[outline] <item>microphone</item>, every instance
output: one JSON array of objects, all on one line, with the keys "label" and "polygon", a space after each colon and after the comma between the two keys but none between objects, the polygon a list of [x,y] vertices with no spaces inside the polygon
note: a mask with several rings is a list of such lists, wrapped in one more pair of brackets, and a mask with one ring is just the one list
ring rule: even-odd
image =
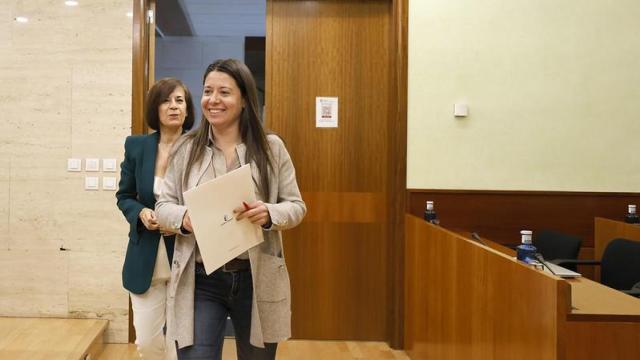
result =
[{"label": "microphone", "polygon": [[477,242],[481,244],[482,245],[487,246],[487,245],[476,232],[472,232],[470,235],[471,239],[472,239]]},{"label": "microphone", "polygon": [[537,260],[545,267],[554,275],[558,276],[547,264],[542,255],[543,254],[537,253],[535,253],[534,256],[536,260]]}]

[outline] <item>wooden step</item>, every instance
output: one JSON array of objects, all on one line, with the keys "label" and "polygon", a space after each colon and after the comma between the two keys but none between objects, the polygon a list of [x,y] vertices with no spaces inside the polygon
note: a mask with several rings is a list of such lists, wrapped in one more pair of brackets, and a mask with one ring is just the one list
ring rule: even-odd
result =
[{"label": "wooden step", "polygon": [[108,324],[107,320],[87,319],[30,318],[22,318],[0,317],[0,359],[23,360],[55,360],[59,359],[72,360],[82,360],[97,359],[104,348],[104,333]]}]

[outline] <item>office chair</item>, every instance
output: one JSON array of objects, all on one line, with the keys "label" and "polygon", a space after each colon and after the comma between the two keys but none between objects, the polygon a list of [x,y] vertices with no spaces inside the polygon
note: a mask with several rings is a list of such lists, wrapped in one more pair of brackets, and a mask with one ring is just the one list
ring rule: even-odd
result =
[{"label": "office chair", "polygon": [[640,297],[640,242],[621,238],[616,238],[608,244],[603,253],[601,261],[587,260],[563,260],[557,264],[566,267],[567,264],[586,265],[597,265],[601,266],[601,282],[602,284],[621,291],[633,296]]},{"label": "office chair", "polygon": [[[533,244],[544,259],[555,264],[557,260],[577,260],[582,241],[579,237],[572,235],[566,234],[552,230],[541,230],[534,233]],[[577,271],[577,267],[576,264],[569,263],[562,266],[573,271]]]}]

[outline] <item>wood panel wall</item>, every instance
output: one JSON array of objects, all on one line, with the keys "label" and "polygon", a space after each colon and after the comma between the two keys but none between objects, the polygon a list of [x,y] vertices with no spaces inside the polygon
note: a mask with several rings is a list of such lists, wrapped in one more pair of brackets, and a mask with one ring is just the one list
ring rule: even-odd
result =
[{"label": "wood panel wall", "polygon": [[580,321],[566,322],[567,342],[565,360],[605,359],[610,360],[624,360],[637,359],[640,352],[640,323],[636,322],[602,322]]},{"label": "wood panel wall", "polygon": [[[435,208],[444,227],[476,232],[483,236],[504,244],[517,244],[520,240],[519,230],[526,229],[536,231],[544,229],[551,229],[580,236],[583,240],[580,258],[590,259],[594,258],[594,217],[603,217],[614,219],[622,219],[626,213],[628,204],[640,204],[640,194],[627,193],[564,192],[524,191],[493,191],[408,189],[407,194],[407,212],[422,217],[426,200],[435,200]],[[593,267],[580,267],[579,271],[583,272],[587,277],[593,278]]]},{"label": "wood panel wall", "polygon": [[[390,161],[396,161],[395,156],[390,156],[390,114],[398,112],[391,94],[397,89],[393,83],[391,24],[392,3],[387,0],[357,1],[294,1],[274,0],[267,3],[267,57],[266,125],[284,138],[296,168],[298,182],[308,207],[308,215],[300,226],[284,233],[285,250],[292,283],[293,336],[297,338],[322,339],[386,340],[388,331],[389,296],[388,201]],[[316,96],[337,96],[339,100],[339,128],[315,128],[315,100]]]}]

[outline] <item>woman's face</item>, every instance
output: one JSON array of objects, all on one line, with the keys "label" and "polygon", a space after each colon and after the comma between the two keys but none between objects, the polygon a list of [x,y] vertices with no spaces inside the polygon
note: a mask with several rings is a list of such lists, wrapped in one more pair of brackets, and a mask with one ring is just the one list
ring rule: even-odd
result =
[{"label": "woman's face", "polygon": [[238,126],[240,117],[244,104],[241,91],[232,77],[223,72],[213,71],[206,76],[204,83],[204,88],[201,102],[202,112],[211,126],[217,129],[222,130],[235,126]]},{"label": "woman's face", "polygon": [[161,127],[169,128],[173,129],[181,127],[184,123],[187,113],[187,106],[185,96],[185,90],[179,86],[159,105],[158,113]]}]

